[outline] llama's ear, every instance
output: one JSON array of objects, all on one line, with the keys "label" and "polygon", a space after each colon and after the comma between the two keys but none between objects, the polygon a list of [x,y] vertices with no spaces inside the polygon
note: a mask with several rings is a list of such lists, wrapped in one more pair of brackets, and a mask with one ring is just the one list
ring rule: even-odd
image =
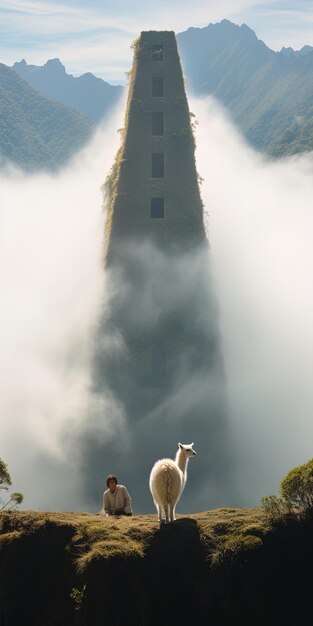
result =
[{"label": "llama's ear", "polygon": [[180,443],[178,443],[178,446],[181,450],[183,447],[184,446]]},{"label": "llama's ear", "polygon": [[191,445],[192,448],[194,446],[194,442],[192,442]]}]

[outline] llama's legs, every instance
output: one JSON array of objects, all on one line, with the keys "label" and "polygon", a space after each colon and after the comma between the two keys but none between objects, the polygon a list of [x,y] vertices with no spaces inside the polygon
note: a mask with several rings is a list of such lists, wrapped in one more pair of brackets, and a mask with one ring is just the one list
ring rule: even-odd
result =
[{"label": "llama's legs", "polygon": [[171,513],[172,513],[172,517],[171,521],[175,521],[176,519],[175,512],[176,506],[175,504],[172,508]]},{"label": "llama's legs", "polygon": [[162,519],[162,509],[160,505],[158,504],[157,503],[158,516],[158,520],[160,523],[161,525]]},{"label": "llama's legs", "polygon": [[175,518],[174,517],[174,508],[172,504],[170,504],[169,509],[169,518],[170,522],[173,522]]},{"label": "llama's legs", "polygon": [[166,503],[164,507],[165,517],[165,523],[168,524],[169,522],[169,516],[168,507],[168,503]]}]

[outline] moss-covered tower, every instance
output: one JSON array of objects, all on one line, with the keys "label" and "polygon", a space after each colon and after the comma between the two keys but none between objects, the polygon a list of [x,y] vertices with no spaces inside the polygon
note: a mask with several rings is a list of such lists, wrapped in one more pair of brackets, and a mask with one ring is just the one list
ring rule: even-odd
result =
[{"label": "moss-covered tower", "polygon": [[189,509],[199,510],[203,505],[203,485],[196,487],[196,474],[209,475],[215,486],[211,495],[215,504],[216,484],[226,489],[226,419],[223,371],[215,301],[211,287],[209,250],[203,219],[203,211],[195,163],[195,143],[174,32],[149,31],[141,34],[134,44],[134,57],[121,147],[106,183],[107,201],[107,220],[105,234],[106,271],[109,277],[110,303],[99,332],[94,374],[95,395],[105,397],[106,418],[111,425],[109,436],[99,443],[102,472],[127,473],[127,481],[138,511],[154,510],[147,482],[150,469],[155,457],[173,455],[178,441],[185,443],[194,442],[199,453],[193,475],[195,481],[189,500]]},{"label": "moss-covered tower", "polygon": [[110,213],[107,228],[109,262],[113,259],[115,243],[131,237],[135,239],[150,238],[169,253],[171,248],[184,251],[204,241],[203,213],[195,165],[194,152],[195,147],[181,67],[174,32],[143,32],[134,45],[134,59],[130,83],[125,123],[124,140],[112,173],[111,181],[114,191],[111,197]]}]

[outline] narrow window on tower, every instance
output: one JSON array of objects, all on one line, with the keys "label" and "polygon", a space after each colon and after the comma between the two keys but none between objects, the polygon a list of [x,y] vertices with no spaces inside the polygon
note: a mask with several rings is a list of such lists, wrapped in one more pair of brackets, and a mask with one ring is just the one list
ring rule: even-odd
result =
[{"label": "narrow window on tower", "polygon": [[155,61],[159,62],[163,61],[164,55],[163,44],[152,44],[152,57],[153,61]]},{"label": "narrow window on tower", "polygon": [[155,219],[159,219],[164,218],[164,198],[158,197],[153,197],[155,198],[151,198],[150,209],[150,217]]},{"label": "narrow window on tower", "polygon": [[154,178],[164,178],[164,153],[152,153],[151,173],[151,177]]},{"label": "narrow window on tower", "polygon": [[152,115],[152,135],[155,136],[160,136],[164,135],[164,121],[163,112],[153,112]]},{"label": "narrow window on tower", "polygon": [[163,76],[153,76],[152,79],[152,97],[163,97],[164,93],[164,81]]}]

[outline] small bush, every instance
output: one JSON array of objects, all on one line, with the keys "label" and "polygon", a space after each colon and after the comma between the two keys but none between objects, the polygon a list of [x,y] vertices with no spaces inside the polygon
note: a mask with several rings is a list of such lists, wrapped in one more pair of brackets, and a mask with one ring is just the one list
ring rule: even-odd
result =
[{"label": "small bush", "polygon": [[[8,489],[12,484],[11,478],[6,464],[0,457],[0,490],[8,491]],[[23,499],[23,495],[19,492],[14,492],[8,495],[8,500],[4,502],[0,500],[0,511],[6,508],[12,509],[22,503]]]},{"label": "small bush", "polygon": [[0,489],[6,489],[12,484],[10,475],[7,466],[7,465],[0,457]]},{"label": "small bush", "polygon": [[281,497],[274,495],[266,496],[261,498],[261,505],[267,515],[273,520],[277,520],[284,516],[288,513],[290,513],[290,509],[286,501]]},{"label": "small bush", "polygon": [[291,515],[305,513],[313,510],[313,459],[306,463],[291,470],[281,482],[280,487],[280,496],[271,495],[261,498],[261,505],[271,519],[276,520]]},{"label": "small bush", "polygon": [[313,508],[313,459],[312,459],[306,463],[291,470],[281,482],[280,489],[281,496],[290,508],[294,508],[300,511],[307,511]]}]

